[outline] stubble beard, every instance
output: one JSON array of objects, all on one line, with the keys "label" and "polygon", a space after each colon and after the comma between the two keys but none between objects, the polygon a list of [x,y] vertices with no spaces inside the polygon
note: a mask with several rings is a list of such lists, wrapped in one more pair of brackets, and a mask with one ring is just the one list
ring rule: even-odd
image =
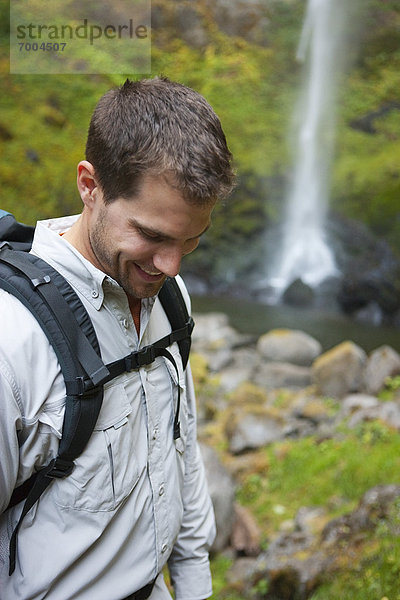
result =
[{"label": "stubble beard", "polygon": [[109,239],[104,226],[105,216],[100,214],[91,232],[89,232],[89,241],[92,253],[96,260],[98,268],[107,275],[114,279],[123,289],[129,298],[137,300],[154,296],[159,292],[166,278],[165,276],[161,281],[154,283],[141,283],[140,287],[132,282],[129,276],[129,265],[132,264],[132,269],[136,269],[135,264],[129,262],[125,263],[128,268],[124,270],[119,267],[118,253],[114,253],[109,245]]}]

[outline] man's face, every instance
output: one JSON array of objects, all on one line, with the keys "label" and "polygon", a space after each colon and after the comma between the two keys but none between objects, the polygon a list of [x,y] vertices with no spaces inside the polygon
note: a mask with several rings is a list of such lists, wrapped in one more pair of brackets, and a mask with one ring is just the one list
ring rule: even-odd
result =
[{"label": "man's face", "polygon": [[153,296],[158,292],[167,276],[175,276],[179,273],[182,256],[191,252],[197,247],[200,237],[209,227],[213,206],[201,207],[186,202],[179,191],[170,186],[164,179],[145,176],[140,191],[130,200],[119,198],[109,204],[105,205],[99,188],[95,189],[96,201],[89,218],[87,247],[89,258],[94,265],[117,281],[132,300]]}]

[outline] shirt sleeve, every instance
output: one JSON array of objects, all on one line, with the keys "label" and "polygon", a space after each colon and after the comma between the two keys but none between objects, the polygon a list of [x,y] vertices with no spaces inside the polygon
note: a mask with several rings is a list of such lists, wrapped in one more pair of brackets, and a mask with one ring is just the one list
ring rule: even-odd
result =
[{"label": "shirt sleeve", "polygon": [[1,458],[0,465],[0,515],[4,512],[8,505],[13,491],[16,486],[19,464],[19,456],[18,431],[21,427],[21,412],[18,405],[18,390],[11,371],[6,361],[0,356],[0,454]]},{"label": "shirt sleeve", "polygon": [[213,509],[210,497],[208,493],[205,471],[196,437],[196,423],[195,398],[190,365],[188,365],[186,372],[187,397],[189,422],[185,461],[186,465],[183,495],[184,513],[181,529],[168,562],[171,579],[174,588],[176,600],[203,600],[212,595],[212,587],[208,553],[215,536],[215,522]]}]

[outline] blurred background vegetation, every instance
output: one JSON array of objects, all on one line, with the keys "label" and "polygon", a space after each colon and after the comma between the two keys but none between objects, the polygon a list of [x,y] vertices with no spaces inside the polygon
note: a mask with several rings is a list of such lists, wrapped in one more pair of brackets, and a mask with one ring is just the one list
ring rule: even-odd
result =
[{"label": "blurred background vegetation", "polygon": [[[217,2],[202,0],[196,3],[153,0],[152,72],[148,76],[163,74],[195,88],[207,98],[221,118],[235,161],[240,183],[231,201],[218,209],[213,229],[208,236],[209,242],[230,245],[233,236],[247,238],[276,221],[280,215],[283,181],[288,169],[287,130],[298,86],[300,67],[294,58],[304,11],[304,0],[267,0],[249,6],[250,13],[222,14],[216,11]],[[339,101],[337,141],[332,180],[332,209],[337,213],[365,223],[373,232],[389,241],[395,252],[400,254],[399,173],[400,149],[400,4],[397,0],[363,0],[361,13],[349,25],[348,33],[355,41],[351,67],[342,81]],[[37,219],[80,211],[80,201],[75,186],[76,163],[83,158],[86,132],[91,112],[100,95],[112,86],[122,84],[125,75],[9,75],[8,51],[9,4],[1,0],[0,115],[0,180],[2,193],[1,206],[25,222],[34,223]]]}]

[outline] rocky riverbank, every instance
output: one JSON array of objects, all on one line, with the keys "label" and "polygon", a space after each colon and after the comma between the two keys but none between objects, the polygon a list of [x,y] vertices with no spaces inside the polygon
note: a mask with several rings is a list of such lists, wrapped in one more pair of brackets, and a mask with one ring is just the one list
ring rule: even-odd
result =
[{"label": "rocky riverbank", "polygon": [[[272,330],[257,338],[237,333],[224,314],[195,315],[192,362],[198,397],[199,435],[217,519],[218,535],[213,549],[215,554],[229,556],[233,566],[226,575],[227,598],[282,600],[302,600],[310,597],[326,579],[356,557],[362,561],[363,548],[383,519],[390,522],[393,505],[400,496],[400,487],[395,480],[386,482],[378,481],[362,493],[352,509],[336,516],[330,504],[336,501],[331,497],[327,506],[303,505],[290,518],[282,519],[275,530],[268,525],[269,515],[254,514],[251,504],[237,501],[237,490],[253,476],[265,481],[265,490],[258,489],[257,504],[262,503],[262,494],[268,495],[268,462],[263,454],[269,447],[283,453],[284,444],[309,439],[322,449],[325,440],[342,440],[345,431],[352,431],[364,423],[377,423],[393,432],[400,428],[400,355],[389,346],[381,346],[368,354],[348,339],[327,352],[323,352],[319,341],[301,331]],[[323,485],[323,480],[315,477],[313,486]],[[274,506],[274,512],[285,511],[284,507]]]}]

